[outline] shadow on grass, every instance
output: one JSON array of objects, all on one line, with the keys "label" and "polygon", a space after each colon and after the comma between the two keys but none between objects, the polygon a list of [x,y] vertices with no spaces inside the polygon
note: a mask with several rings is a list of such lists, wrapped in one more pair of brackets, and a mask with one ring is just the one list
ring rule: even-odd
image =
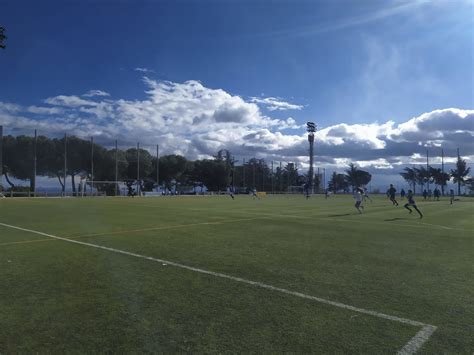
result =
[{"label": "shadow on grass", "polygon": [[329,215],[326,217],[341,217],[348,216],[352,215],[348,213],[346,214],[335,214]]},{"label": "shadow on grass", "polygon": [[398,218],[385,219],[384,221],[395,221],[402,220],[406,220],[409,218],[400,218],[396,217]]}]

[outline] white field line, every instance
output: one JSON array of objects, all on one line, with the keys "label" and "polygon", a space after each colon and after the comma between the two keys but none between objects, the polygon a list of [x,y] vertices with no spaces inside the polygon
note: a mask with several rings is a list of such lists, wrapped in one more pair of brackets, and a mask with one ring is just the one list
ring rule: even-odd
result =
[{"label": "white field line", "polygon": [[398,355],[402,355],[413,354],[417,352],[426,341],[430,338],[432,334],[436,331],[437,327],[430,325],[425,325],[401,350],[397,352]]},{"label": "white field line", "polygon": [[358,223],[362,223],[366,225],[374,224],[387,226],[388,225],[393,225],[405,227],[410,227],[426,228],[422,225],[427,225],[443,229],[452,230],[468,231],[470,230],[444,226],[442,225],[433,224],[421,222],[417,224],[395,223],[388,221],[386,223],[382,222],[361,220],[357,219],[344,219],[333,217],[322,217],[325,215],[319,214],[315,214],[310,216],[300,215],[281,214],[275,213],[262,213],[255,211],[257,213],[239,211],[238,214],[253,215],[253,216],[257,215],[261,216],[291,218],[300,219],[338,221],[351,222]]},{"label": "white field line", "polygon": [[356,307],[333,301],[281,288],[255,281],[245,279],[221,273],[206,270],[170,261],[138,254],[122,250],[60,237],[42,232],[2,223],[0,225],[6,227],[23,231],[48,237],[55,239],[99,249],[152,261],[174,266],[183,269],[199,273],[230,280],[266,289],[301,298],[310,300],[344,309],[363,314],[365,314],[384,319],[423,328],[397,353],[403,355],[407,355],[416,353],[430,337],[438,327],[409,319],[389,315],[375,311]]},{"label": "white field line", "polygon": [[[166,230],[207,225],[217,225],[242,221],[251,221],[259,219],[263,219],[265,217],[256,217],[254,218],[246,218],[236,219],[228,220],[230,219],[219,220],[212,222],[190,223],[191,224],[175,225],[165,226],[144,228],[140,229],[126,230],[122,230],[99,233],[91,234],[77,235],[67,236],[67,239],[89,238],[92,237],[108,236],[120,234],[134,233],[138,232],[149,231]],[[0,243],[0,246],[14,245],[19,244],[34,243],[39,242],[56,241],[53,239],[49,238],[47,239],[43,239],[29,240],[10,242]]]}]

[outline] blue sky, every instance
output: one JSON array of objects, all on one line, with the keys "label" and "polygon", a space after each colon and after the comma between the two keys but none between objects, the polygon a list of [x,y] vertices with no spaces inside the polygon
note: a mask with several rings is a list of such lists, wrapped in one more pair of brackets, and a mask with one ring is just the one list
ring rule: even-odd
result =
[{"label": "blue sky", "polygon": [[[13,133],[38,128],[46,134],[58,134],[61,129],[83,136],[94,135],[106,141],[114,136],[125,139],[163,142],[164,151],[182,153],[192,158],[205,156],[226,146],[226,133],[236,154],[296,160],[306,164],[303,122],[311,120],[327,131],[317,136],[326,155],[316,161],[321,165],[336,167],[351,159],[377,170],[376,158],[386,159],[384,168],[417,162],[416,154],[427,147],[454,146],[460,142],[454,131],[450,138],[434,139],[448,122],[462,122],[464,150],[468,160],[474,154],[469,147],[472,143],[474,96],[474,6],[471,0],[406,1],[402,0],[270,1],[231,0],[213,1],[104,0],[88,1],[41,1],[1,0],[0,22],[7,30],[7,49],[0,52],[0,123]],[[440,123],[431,136],[412,138],[403,154],[388,153],[397,134],[400,142],[406,140],[403,135],[418,129],[411,118]],[[172,139],[172,129],[189,132],[180,137],[186,139],[187,149]],[[104,95],[86,95],[91,90],[102,90]],[[187,119],[179,119],[192,111]],[[197,129],[202,122],[206,128]]]}]

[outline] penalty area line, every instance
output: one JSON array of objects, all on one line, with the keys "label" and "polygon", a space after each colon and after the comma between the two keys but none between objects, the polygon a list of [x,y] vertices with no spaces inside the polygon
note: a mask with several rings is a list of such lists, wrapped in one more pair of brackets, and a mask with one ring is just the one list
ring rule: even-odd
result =
[{"label": "penalty area line", "polygon": [[58,240],[104,250],[116,253],[156,262],[199,273],[230,280],[257,287],[309,300],[347,310],[409,325],[421,327],[420,331],[404,345],[402,349],[398,351],[398,355],[404,355],[415,354],[431,336],[437,328],[436,326],[423,323],[418,321],[385,314],[380,312],[365,309],[313,296],[263,283],[221,273],[198,268],[166,260],[138,254],[118,249],[61,237],[38,231],[24,228],[0,222],[0,225],[6,227],[31,233],[44,236]]}]

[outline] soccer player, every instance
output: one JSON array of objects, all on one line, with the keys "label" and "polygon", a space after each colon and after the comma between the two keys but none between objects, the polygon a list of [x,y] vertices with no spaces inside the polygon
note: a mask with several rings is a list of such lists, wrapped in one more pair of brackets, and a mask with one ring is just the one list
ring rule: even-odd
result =
[{"label": "soccer player", "polygon": [[412,190],[408,190],[407,199],[408,199],[408,203],[407,203],[403,206],[410,211],[409,212],[411,215],[412,211],[410,208],[410,206],[414,208],[418,213],[420,217],[420,219],[423,218],[423,214],[422,213],[417,207],[413,197],[413,193]]},{"label": "soccer player", "polygon": [[453,189],[450,189],[450,204],[453,205],[453,202],[455,198],[454,191]]},{"label": "soccer player", "polygon": [[254,187],[252,190],[252,195],[253,199],[257,198],[258,199],[260,198],[258,197],[256,188]]},{"label": "soccer player", "polygon": [[440,199],[440,190],[437,188],[435,188],[434,193],[434,197],[436,200],[437,201],[441,200]]},{"label": "soccer player", "polygon": [[306,199],[309,199],[310,195],[310,187],[309,183],[305,183],[303,187],[304,191],[304,192]]},{"label": "soccer player", "polygon": [[397,206],[399,205],[395,198],[396,190],[393,185],[394,184],[390,184],[390,188],[387,191],[387,195],[388,195],[390,200],[392,203],[392,204]]},{"label": "soccer player", "polygon": [[363,190],[364,194],[363,195],[364,202],[365,200],[369,200],[372,204],[373,200],[369,197],[369,193],[367,187],[364,187]]},{"label": "soccer player", "polygon": [[233,200],[235,199],[234,196],[234,190],[233,186],[229,186],[228,190],[229,194],[229,195]]},{"label": "soccer player", "polygon": [[361,208],[363,211],[364,207],[362,204],[363,197],[364,191],[362,188],[357,187],[354,191],[354,199],[356,200],[355,207],[358,211],[360,215],[362,213]]},{"label": "soccer player", "polygon": [[402,187],[401,193],[400,191],[400,196],[402,200],[404,199],[406,194],[404,189]]},{"label": "soccer player", "polygon": [[422,194],[425,201],[427,199],[428,195],[428,193],[426,189],[425,189]]}]

